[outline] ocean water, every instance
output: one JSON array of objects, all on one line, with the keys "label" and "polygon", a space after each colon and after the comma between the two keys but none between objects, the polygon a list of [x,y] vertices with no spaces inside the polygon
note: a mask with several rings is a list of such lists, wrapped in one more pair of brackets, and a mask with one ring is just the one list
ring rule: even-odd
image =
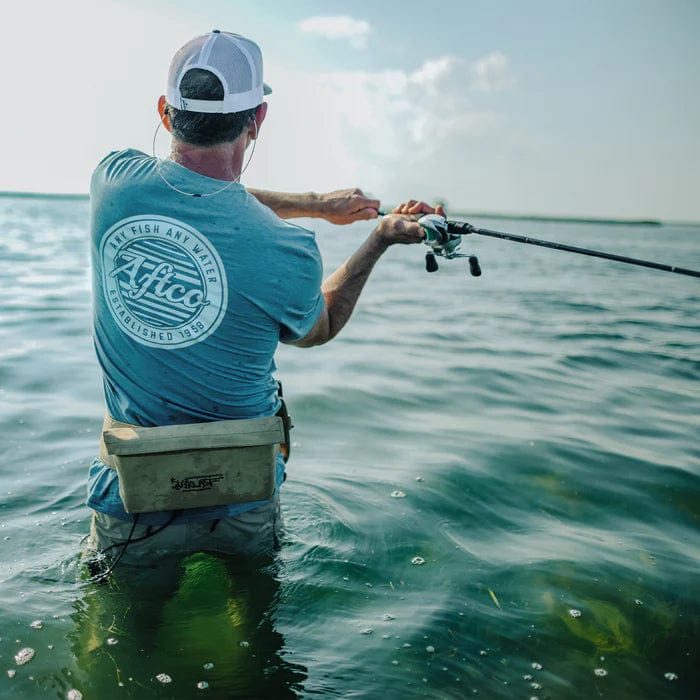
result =
[{"label": "ocean water", "polygon": [[[104,408],[91,339],[86,200],[1,197],[0,207],[0,698],[382,698],[695,698],[700,687],[700,385],[699,280],[531,246],[470,236],[462,248],[479,256],[484,275],[469,278],[464,260],[442,261],[436,274],[424,272],[424,246],[393,248],[378,265],[349,324],[336,341],[316,349],[281,348],[277,361],[294,421],[294,449],[282,498],[287,531],[282,551],[272,560],[223,559],[204,554],[146,564],[142,570],[118,568],[108,585],[91,582],[79,557],[90,518],[84,503],[86,471],[95,451]],[[490,220],[473,220],[478,225],[700,269],[700,228],[655,226]],[[339,264],[370,231],[370,223],[341,228],[313,221],[328,270]]]}]

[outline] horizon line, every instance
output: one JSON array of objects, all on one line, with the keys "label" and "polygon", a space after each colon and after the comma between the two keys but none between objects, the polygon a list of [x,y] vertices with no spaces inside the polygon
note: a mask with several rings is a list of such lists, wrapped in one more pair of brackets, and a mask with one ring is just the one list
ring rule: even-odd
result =
[{"label": "horizon line", "polygon": [[[647,218],[599,216],[565,215],[553,215],[536,213],[493,212],[474,211],[458,211],[457,215],[481,218],[538,221],[553,221],[571,223],[622,225],[661,226],[665,224],[695,227],[700,227],[700,221]],[[0,190],[0,198],[48,199],[89,200],[89,193],[71,193],[20,191],[6,191]]]}]

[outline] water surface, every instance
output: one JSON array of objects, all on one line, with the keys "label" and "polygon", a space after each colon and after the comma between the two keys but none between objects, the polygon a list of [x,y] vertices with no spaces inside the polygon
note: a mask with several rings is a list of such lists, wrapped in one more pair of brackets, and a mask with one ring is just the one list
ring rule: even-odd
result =
[{"label": "water surface", "polygon": [[[91,342],[86,200],[0,197],[0,698],[64,698],[75,689],[87,699],[124,698],[336,697],[441,698],[691,698],[698,687],[700,494],[698,280],[515,243],[467,237],[464,249],[479,256],[484,276],[469,278],[464,261],[444,261],[435,275],[424,272],[424,246],[394,248],[378,264],[349,326],[328,346],[308,350],[281,348],[277,360],[294,420],[294,451],[283,493],[287,540],[275,560],[256,561],[200,555],[157,563],[139,571],[120,568],[108,586],[88,581],[78,555],[90,520],[84,502],[86,470],[94,455],[103,409],[100,377]],[[700,269],[700,229],[678,227],[476,219],[474,224]],[[371,228],[367,223],[341,228],[313,221],[329,272],[351,252]],[[20,666],[14,656],[27,647],[35,654]]]}]

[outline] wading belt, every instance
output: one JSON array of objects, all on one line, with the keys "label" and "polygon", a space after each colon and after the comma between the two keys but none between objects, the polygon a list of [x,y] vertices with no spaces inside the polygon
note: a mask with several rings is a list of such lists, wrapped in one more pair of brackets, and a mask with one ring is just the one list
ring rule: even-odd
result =
[{"label": "wading belt", "polygon": [[283,400],[282,407],[276,416],[238,420],[227,420],[157,427],[144,427],[116,421],[107,414],[104,421],[100,450],[100,460],[117,471],[119,478],[119,492],[126,511],[132,513],[172,510],[266,500],[272,496],[275,486],[276,456],[281,451],[286,463],[289,455],[291,421]]}]

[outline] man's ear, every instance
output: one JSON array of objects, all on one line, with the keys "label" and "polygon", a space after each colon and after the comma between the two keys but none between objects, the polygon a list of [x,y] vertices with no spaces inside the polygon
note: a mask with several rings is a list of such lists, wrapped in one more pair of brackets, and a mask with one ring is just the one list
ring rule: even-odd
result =
[{"label": "man's ear", "polygon": [[168,114],[168,107],[165,96],[161,95],[158,100],[158,110],[162,123],[166,130],[171,131],[170,120]]},{"label": "man's ear", "polygon": [[254,128],[255,130],[255,135],[251,138],[256,138],[260,131],[263,122],[266,116],[267,112],[268,105],[266,102],[262,102],[257,108],[253,117],[255,124]]}]

